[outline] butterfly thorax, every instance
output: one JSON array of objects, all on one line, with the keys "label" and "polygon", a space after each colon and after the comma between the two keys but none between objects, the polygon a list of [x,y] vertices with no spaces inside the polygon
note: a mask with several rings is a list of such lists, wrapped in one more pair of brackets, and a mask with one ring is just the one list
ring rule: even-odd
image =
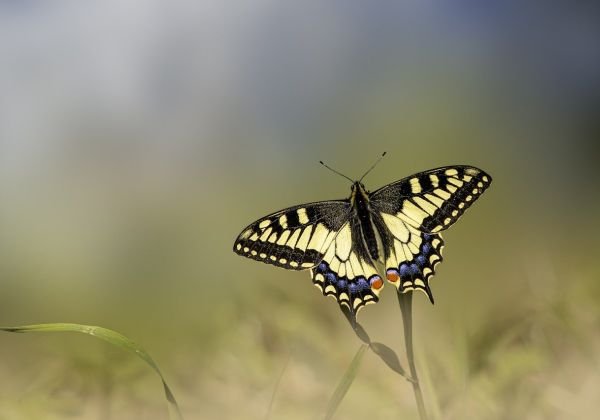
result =
[{"label": "butterfly thorax", "polygon": [[363,243],[371,258],[375,261],[379,259],[378,233],[375,229],[372,217],[374,214],[371,208],[369,196],[369,192],[365,188],[363,184],[357,181],[352,185],[352,193],[350,200],[353,211],[353,216],[354,225],[352,229],[353,236],[360,235]]}]

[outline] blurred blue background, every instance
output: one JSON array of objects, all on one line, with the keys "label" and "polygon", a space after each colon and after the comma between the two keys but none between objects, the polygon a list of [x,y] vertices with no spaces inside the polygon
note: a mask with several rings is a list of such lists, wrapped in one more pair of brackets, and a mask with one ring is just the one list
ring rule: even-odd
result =
[{"label": "blurred blue background", "polygon": [[[241,228],[266,213],[297,203],[349,196],[348,184],[317,165],[321,159],[351,177],[359,177],[384,150],[389,154],[365,182],[370,190],[418,171],[449,164],[472,164],[489,172],[495,179],[489,191],[446,236],[445,260],[432,283],[436,306],[432,307],[421,294],[415,297],[417,355],[431,417],[449,419],[593,419],[599,410],[600,324],[598,185],[600,78],[600,7],[593,2],[397,2],[248,0],[243,2],[109,0],[98,2],[0,1],[0,323],[6,325],[62,321],[101,325],[121,331],[143,345],[163,368],[188,418],[263,418],[276,387],[272,418],[305,419],[320,414],[359,344],[335,304],[312,287],[307,273],[288,272],[237,257],[230,249]],[[159,384],[142,363],[86,336],[0,336],[0,418],[148,418],[166,417]],[[369,354],[337,418],[417,418],[411,387]],[[379,303],[360,313],[369,334],[402,352],[400,318],[390,286]]]}]

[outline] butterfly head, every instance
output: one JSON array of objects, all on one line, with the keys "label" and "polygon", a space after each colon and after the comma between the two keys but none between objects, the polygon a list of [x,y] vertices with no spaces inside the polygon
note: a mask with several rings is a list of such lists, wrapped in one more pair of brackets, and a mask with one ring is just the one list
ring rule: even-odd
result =
[{"label": "butterfly head", "polygon": [[359,181],[354,181],[351,187],[351,189],[353,192],[358,191],[367,192],[367,191],[363,183]]},{"label": "butterfly head", "polygon": [[367,191],[363,183],[359,181],[354,181],[351,187],[352,194],[351,195],[351,201],[353,202],[357,199],[361,199],[363,200],[368,199],[369,191]]}]

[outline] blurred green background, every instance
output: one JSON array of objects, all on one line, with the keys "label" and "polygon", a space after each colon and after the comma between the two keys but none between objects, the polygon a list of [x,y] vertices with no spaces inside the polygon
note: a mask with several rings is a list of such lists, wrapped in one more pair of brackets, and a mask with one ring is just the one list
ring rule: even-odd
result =
[{"label": "blurred green background", "polygon": [[[349,196],[348,183],[317,165],[321,159],[353,178],[359,176],[382,151],[389,154],[364,182],[370,190],[418,171],[449,164],[471,164],[494,176],[492,187],[446,235],[445,259],[432,283],[436,306],[419,293],[414,303],[417,358],[428,409],[434,419],[596,419],[600,408],[600,287],[598,191],[600,76],[600,8],[595,3],[477,2],[246,1],[237,3],[162,1],[45,2],[30,0],[0,4],[0,325],[63,321],[100,325],[120,331],[144,346],[160,365],[188,419],[265,419],[275,388],[271,419],[305,419],[318,417],[360,344],[336,305],[313,288],[307,272],[289,272],[238,257],[230,249],[241,228],[266,213],[303,202]],[[84,335],[0,335],[0,419],[163,419],[167,413],[159,381],[139,359]],[[417,419],[411,387],[368,352],[336,419]],[[400,316],[392,287],[386,287],[378,304],[361,311],[361,321],[371,336],[404,354]]]}]

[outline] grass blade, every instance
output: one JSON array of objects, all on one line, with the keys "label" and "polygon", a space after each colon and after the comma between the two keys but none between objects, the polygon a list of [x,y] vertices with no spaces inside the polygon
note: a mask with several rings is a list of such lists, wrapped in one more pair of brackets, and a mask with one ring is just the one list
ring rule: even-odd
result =
[{"label": "grass blade", "polygon": [[157,365],[148,353],[136,343],[125,336],[119,333],[109,329],[101,327],[70,323],[47,323],[43,324],[36,324],[12,327],[0,327],[0,331],[17,333],[36,332],[75,332],[87,334],[96,337],[135,354],[147,363],[157,374],[161,379],[164,390],[165,396],[169,404],[169,409],[170,417],[182,420],[184,419],[174,396]]},{"label": "grass blade", "polygon": [[368,345],[361,345],[345,373],[341,379],[329,401],[326,413],[324,417],[325,420],[330,420],[333,416],[350,387],[358,372],[364,354],[368,347]]}]

